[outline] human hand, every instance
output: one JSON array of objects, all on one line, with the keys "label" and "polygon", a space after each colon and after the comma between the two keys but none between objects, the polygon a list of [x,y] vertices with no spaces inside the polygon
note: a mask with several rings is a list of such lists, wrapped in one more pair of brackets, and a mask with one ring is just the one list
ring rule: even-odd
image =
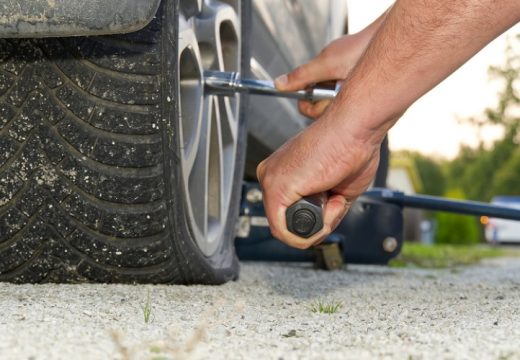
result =
[{"label": "human hand", "polygon": [[[380,143],[373,143],[364,139],[351,123],[343,124],[338,121],[343,119],[329,110],[317,121],[312,124],[305,130],[290,140],[258,166],[257,175],[264,194],[264,205],[273,236],[291,246],[298,248],[307,248],[320,242],[337,227],[352,203],[370,184],[378,167]],[[308,239],[303,239],[291,233],[287,229],[285,214],[287,208],[302,197],[320,192],[327,192],[329,196],[324,209],[323,229]]]},{"label": "human hand", "polygon": [[[352,35],[345,35],[332,42],[323,49],[320,54],[309,62],[298,67],[287,74],[279,76],[275,81],[275,85],[279,90],[288,91],[300,90],[320,82],[334,80],[340,82],[345,79],[365,50],[370,40],[369,34],[362,32]],[[298,104],[299,110],[302,114],[316,120],[330,104],[330,100],[322,100],[317,102],[313,102],[301,100]]]},{"label": "human hand", "polygon": [[[290,140],[257,167],[257,175],[264,194],[264,205],[272,234],[289,245],[298,248],[307,248],[321,241],[337,227],[352,203],[362,192],[366,190],[374,177],[379,163],[380,146],[386,132],[385,126],[373,130],[365,121],[366,117],[348,113],[349,106],[345,99],[336,99],[333,106],[329,106],[330,101],[322,101],[315,103],[301,101],[298,107],[303,114],[318,120]],[[316,58],[274,81],[278,89],[288,91],[299,90],[319,82],[334,80],[345,80],[358,61],[362,57],[372,38],[388,14],[388,10],[360,33],[344,36],[330,43]],[[285,213],[287,208],[302,197],[321,192],[327,192],[329,196],[324,209],[324,226],[321,231],[307,239],[303,239],[289,232],[286,225]]]}]

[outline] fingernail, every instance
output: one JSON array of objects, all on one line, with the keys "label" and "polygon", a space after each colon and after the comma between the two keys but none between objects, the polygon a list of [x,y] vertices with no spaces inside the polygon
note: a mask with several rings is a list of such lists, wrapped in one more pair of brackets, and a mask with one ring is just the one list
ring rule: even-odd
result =
[{"label": "fingernail", "polygon": [[275,81],[277,84],[278,85],[285,86],[288,82],[288,78],[286,74],[283,74],[276,78]]}]

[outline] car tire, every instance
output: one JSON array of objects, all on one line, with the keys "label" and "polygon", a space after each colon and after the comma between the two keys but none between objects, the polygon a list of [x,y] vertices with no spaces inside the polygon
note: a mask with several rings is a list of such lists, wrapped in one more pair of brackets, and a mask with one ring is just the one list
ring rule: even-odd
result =
[{"label": "car tire", "polygon": [[204,94],[202,75],[204,68],[239,71],[242,63],[248,61],[248,51],[241,42],[240,1],[184,1],[164,0],[151,24],[140,31],[124,35],[91,37],[0,40],[0,280],[18,282],[73,282],[80,281],[142,283],[219,284],[238,277],[238,262],[234,252],[233,241],[239,206],[246,140],[245,123],[242,114],[247,98],[218,99]]}]

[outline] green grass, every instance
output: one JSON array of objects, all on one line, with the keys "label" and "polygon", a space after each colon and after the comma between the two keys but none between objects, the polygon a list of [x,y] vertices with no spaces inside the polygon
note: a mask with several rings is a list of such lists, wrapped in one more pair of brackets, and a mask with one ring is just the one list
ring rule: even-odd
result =
[{"label": "green grass", "polygon": [[148,289],[146,301],[144,305],[143,306],[143,312],[144,322],[148,324],[150,322],[152,313],[152,309],[150,292]]},{"label": "green grass", "polygon": [[342,302],[334,301],[328,301],[328,302],[321,300],[317,300],[316,302],[312,304],[310,310],[314,313],[318,313],[333,314],[337,312],[341,307],[342,309],[343,304]]},{"label": "green grass", "polygon": [[467,265],[475,264],[486,258],[491,258],[507,256],[520,256],[520,251],[516,250],[492,247],[483,245],[434,245],[430,246],[419,244],[409,243],[405,243],[401,253],[398,257],[390,261],[389,265],[392,267],[407,267],[430,268],[450,268]]}]

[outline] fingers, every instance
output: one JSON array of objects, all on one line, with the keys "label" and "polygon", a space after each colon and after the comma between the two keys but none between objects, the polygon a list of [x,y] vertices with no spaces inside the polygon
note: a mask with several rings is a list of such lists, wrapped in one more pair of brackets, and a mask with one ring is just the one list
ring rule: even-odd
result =
[{"label": "fingers", "polygon": [[263,192],[263,199],[265,212],[269,223],[272,235],[277,238],[283,240],[286,236],[287,228],[285,216],[285,212],[288,207],[299,199],[300,195],[293,191],[289,185],[285,182],[281,182],[273,183],[273,177],[266,173],[269,171],[267,169],[270,158],[268,158],[257,165],[257,177]]},{"label": "fingers", "polygon": [[317,245],[324,241],[326,237],[330,235],[338,226],[349,210],[351,203],[341,195],[331,195],[328,199],[325,205],[323,223],[323,228],[318,233],[311,237],[306,239],[300,238],[289,232],[282,232],[283,237],[282,240],[289,245],[295,247],[302,249],[306,249],[312,246]]},{"label": "fingers", "polygon": [[324,213],[324,229],[326,229],[329,234],[335,230],[347,213],[352,203],[343,196],[338,194],[330,196],[325,206]]},{"label": "fingers", "polygon": [[303,249],[308,248],[325,236],[323,230],[319,233],[308,239],[301,238],[288,231],[286,221],[286,211],[288,207],[300,199],[302,196],[293,190],[292,186],[280,183],[272,184],[273,178],[267,174],[269,165],[269,158],[260,163],[257,168],[257,176],[264,194],[263,199],[265,211],[269,224],[272,235],[283,242],[292,247]]},{"label": "fingers", "polygon": [[287,229],[286,216],[286,212],[288,207],[302,197],[288,188],[275,193],[267,190],[269,186],[269,181],[265,181],[265,161],[258,166],[257,173],[264,192],[264,204],[266,215],[268,219],[272,235],[288,245],[300,249],[306,249],[321,242],[333,231],[334,231],[346,214],[351,203],[345,199],[342,195],[333,195],[327,199],[324,210],[323,228],[316,234],[309,238],[302,238],[292,233]]},{"label": "fingers", "polygon": [[[316,122],[292,138],[265,160],[260,163],[257,169],[257,177],[263,192],[263,196],[265,211],[273,236],[291,246],[303,249],[312,246],[327,236],[337,227],[349,208],[351,200],[355,199],[366,187],[364,174],[359,173],[367,168],[363,163],[369,160],[361,150],[357,150],[357,144],[346,152],[343,145],[336,134],[330,132],[330,124],[326,120]],[[308,239],[304,239],[287,231],[286,212],[287,208],[303,197],[331,189],[334,193],[327,201],[324,208],[324,226],[322,230]],[[344,164],[350,164],[346,170]]]},{"label": "fingers", "polygon": [[327,201],[324,212],[323,227],[318,233],[309,238],[302,238],[295,235],[288,231],[285,222],[285,215],[286,207],[278,209],[280,212],[275,221],[280,220],[284,220],[279,222],[270,223],[273,235],[277,238],[290,246],[301,249],[306,249],[312,246],[320,243],[335,230],[348,211],[351,203],[341,195],[332,195]]},{"label": "fingers", "polygon": [[275,79],[275,85],[279,90],[288,91],[293,91],[303,89],[312,84],[328,80],[332,80],[335,79],[333,75],[329,71],[327,66],[325,66],[323,58],[319,56],[309,62],[298,67],[287,74],[282,75]]},{"label": "fingers", "polygon": [[330,105],[331,100],[322,100],[314,103],[307,101],[299,101],[298,106],[300,113],[312,119],[315,119],[321,116],[326,109]]}]

